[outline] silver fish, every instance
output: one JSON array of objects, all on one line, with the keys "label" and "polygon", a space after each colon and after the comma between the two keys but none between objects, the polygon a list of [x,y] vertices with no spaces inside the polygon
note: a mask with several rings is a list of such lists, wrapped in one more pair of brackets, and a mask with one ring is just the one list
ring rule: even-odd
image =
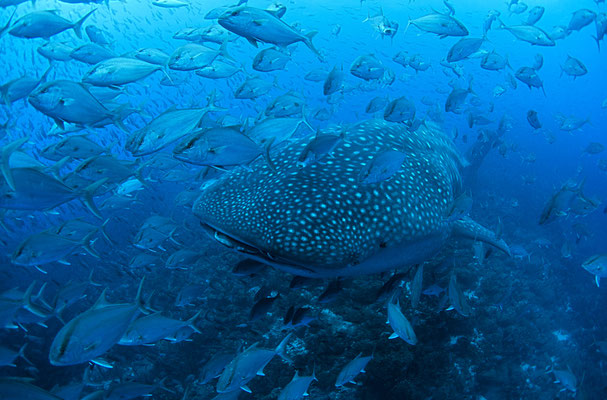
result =
[{"label": "silver fish", "polygon": [[63,398],[57,396],[43,389],[31,384],[22,381],[18,379],[12,379],[4,377],[5,378],[0,378],[0,393],[7,399],[21,399],[44,400],[63,400]]},{"label": "silver fish", "polygon": [[183,138],[197,128],[201,121],[210,109],[206,108],[178,109],[173,106],[166,110],[151,121],[143,128],[133,133],[129,138],[125,148],[135,156],[140,156],[154,153],[175,142]]},{"label": "silver fish", "polygon": [[100,214],[93,201],[93,196],[97,194],[96,191],[106,182],[103,179],[95,182],[82,190],[76,190],[66,185],[62,182],[35,168],[14,168],[9,170],[10,177],[13,183],[13,189],[8,184],[0,185],[0,208],[26,210],[46,210],[51,209],[75,199],[80,198],[90,211],[98,217]]},{"label": "silver fish", "polygon": [[586,67],[579,59],[572,57],[568,55],[563,65],[561,65],[561,75],[564,73],[575,78],[585,75],[588,71]]},{"label": "silver fish", "polygon": [[529,11],[527,19],[525,22],[526,25],[533,25],[539,21],[542,17],[544,15],[545,9],[543,6],[536,6],[529,10]]},{"label": "silver fish", "polygon": [[472,310],[468,302],[459,285],[457,284],[456,275],[452,272],[449,284],[448,292],[449,296],[449,300],[451,304],[451,308],[455,309],[461,316],[467,317],[471,315]]},{"label": "silver fish", "polygon": [[191,71],[205,67],[211,64],[220,54],[225,53],[224,48],[217,50],[195,43],[189,43],[176,49],[170,56],[167,64],[170,69],[181,71]]},{"label": "silver fish", "polygon": [[75,317],[60,329],[52,342],[49,355],[49,359],[52,365],[59,366],[75,365],[91,361],[102,355],[117,343],[126,331],[130,323],[136,318],[142,305],[142,287],[145,280],[142,279],[134,302],[125,304],[110,304],[105,301],[105,289],[96,302],[91,308]]},{"label": "silver fish", "polygon": [[77,250],[84,249],[90,254],[98,258],[100,257],[95,250],[91,247],[91,240],[95,232],[92,232],[83,238],[76,240],[51,232],[45,231],[31,235],[26,239],[16,248],[11,257],[11,263],[24,266],[38,266],[58,261],[69,264],[64,258],[72,254]]},{"label": "silver fish", "polygon": [[515,76],[519,80],[524,83],[531,89],[532,87],[541,88],[545,96],[546,94],[543,86],[543,82],[539,76],[536,70],[530,67],[521,67],[516,71]]},{"label": "silver fish", "polygon": [[254,58],[252,64],[252,68],[257,71],[263,72],[267,72],[279,70],[283,70],[286,66],[290,59],[289,55],[282,51],[278,50],[274,48],[268,48],[260,51]]},{"label": "silver fish", "polygon": [[146,77],[159,70],[163,70],[162,66],[151,64],[144,61],[132,58],[117,57],[105,60],[95,65],[83,76],[82,81],[95,86],[110,86],[121,85],[137,81]]},{"label": "silver fish", "polygon": [[106,46],[111,44],[111,41],[107,38],[108,34],[104,31],[93,25],[88,25],[85,29],[86,34],[91,41],[99,45]]},{"label": "silver fish", "polygon": [[115,124],[125,130],[122,120],[136,110],[129,108],[127,104],[119,106],[112,110],[109,109],[96,99],[86,87],[80,83],[66,80],[57,80],[43,84],[29,96],[28,101],[34,108],[53,119],[60,128],[64,128],[66,122],[81,126],[100,127],[110,124]]},{"label": "silver fish", "polygon": [[311,376],[299,376],[297,370],[294,376],[287,386],[283,388],[278,396],[278,400],[299,400],[308,395],[307,391],[310,385],[313,381],[317,381],[314,371]]},{"label": "silver fish", "polygon": [[275,349],[269,349],[257,348],[257,342],[236,356],[225,368],[219,379],[216,389],[218,393],[227,393],[242,390],[251,393],[251,390],[245,385],[257,375],[264,375],[263,368],[277,355],[281,356],[284,360],[290,361],[285,354],[286,345],[292,334],[288,334]]},{"label": "silver fish", "polygon": [[348,383],[355,383],[354,378],[361,373],[366,373],[365,369],[367,365],[373,358],[373,356],[368,356],[362,357],[362,353],[359,353],[356,357],[343,367],[338,376],[336,380],[335,387],[341,387]]},{"label": "silver fish", "polygon": [[118,56],[115,52],[95,43],[87,43],[76,48],[71,52],[70,57],[75,60],[88,64],[93,65],[109,59],[114,58]]},{"label": "silver fish", "polygon": [[467,36],[469,33],[466,27],[459,21],[450,15],[437,13],[432,13],[416,19],[409,20],[406,30],[407,30],[409,25],[413,25],[426,32],[437,34],[441,39],[449,36]]},{"label": "silver fish", "polygon": [[595,276],[595,281],[598,288],[600,285],[600,278],[607,278],[607,254],[598,254],[600,255],[595,255],[583,262],[581,266],[587,271]]},{"label": "silver fish", "polygon": [[37,48],[37,52],[49,60],[62,61],[67,61],[71,60],[71,54],[74,49],[66,44],[59,42],[49,42]]},{"label": "silver fish", "polygon": [[500,20],[501,25],[501,29],[504,29],[508,31],[518,39],[529,43],[533,45],[546,46],[555,46],[555,42],[546,32],[539,28],[533,25],[527,25],[507,26]]},{"label": "silver fish", "polygon": [[54,10],[36,11],[28,14],[18,19],[10,29],[9,34],[17,37],[26,38],[43,38],[48,39],[53,36],[68,29],[73,29],[78,38],[82,38],[81,28],[84,21],[97,9],[93,9],[77,21],[73,23],[64,18],[60,17]]},{"label": "silver fish", "polygon": [[411,324],[402,312],[398,300],[395,302],[391,300],[387,304],[388,322],[394,331],[389,337],[390,340],[399,337],[412,346],[417,344],[417,338]]},{"label": "silver fish", "polygon": [[366,80],[370,80],[379,79],[384,76],[385,68],[379,59],[377,59],[374,55],[370,54],[371,55],[363,55],[358,57],[352,64],[350,68],[351,74],[357,77]]},{"label": "silver fish", "polygon": [[312,43],[312,39],[316,33],[315,31],[303,35],[277,17],[271,12],[261,9],[245,6],[241,6],[229,9],[219,16],[218,23],[226,29],[243,37],[256,47],[258,41],[274,44],[282,48],[297,42],[302,42],[316,54],[321,59],[323,58]]},{"label": "silver fish", "polygon": [[485,38],[462,38],[451,47],[448,53],[447,58],[447,62],[456,62],[467,58],[478,51],[483,43]]},{"label": "silver fish", "polygon": [[578,31],[580,30],[594,21],[596,17],[596,12],[586,9],[580,9],[573,13],[567,28],[567,32],[570,33],[573,31]]},{"label": "silver fish", "polygon": [[173,154],[176,159],[196,165],[222,167],[226,167],[240,165],[247,165],[257,158],[262,154],[262,148],[256,143],[245,135],[234,129],[230,128],[214,128],[193,134],[187,137],[173,149]]},{"label": "silver fish", "polygon": [[119,345],[135,346],[138,345],[151,345],[161,340],[169,338],[177,333],[181,329],[188,327],[194,330],[195,332],[200,333],[194,324],[201,312],[201,310],[192,317],[185,321],[170,318],[163,316],[159,313],[156,313],[139,318],[130,323],[130,324],[118,342]]},{"label": "silver fish", "polygon": [[411,293],[410,297],[411,303],[412,308],[416,309],[421,296],[423,284],[423,264],[418,267],[415,275],[411,284]]}]

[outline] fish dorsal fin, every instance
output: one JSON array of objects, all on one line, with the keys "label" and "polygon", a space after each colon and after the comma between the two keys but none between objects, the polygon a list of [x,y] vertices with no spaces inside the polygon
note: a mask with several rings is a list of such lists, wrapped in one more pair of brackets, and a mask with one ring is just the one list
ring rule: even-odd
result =
[{"label": "fish dorsal fin", "polygon": [[163,114],[164,114],[175,111],[177,110],[177,106],[174,104],[172,105],[163,112]]},{"label": "fish dorsal fin", "polygon": [[105,297],[106,296],[107,288],[104,288],[104,289],[95,303],[91,309],[97,309],[105,307],[111,304],[111,303],[108,302]]},{"label": "fish dorsal fin", "polygon": [[268,10],[266,9],[265,11],[275,17],[280,19],[280,10]]},{"label": "fish dorsal fin", "polygon": [[259,342],[256,342],[254,343],[243,351],[242,353],[244,353],[254,349],[258,347]]}]

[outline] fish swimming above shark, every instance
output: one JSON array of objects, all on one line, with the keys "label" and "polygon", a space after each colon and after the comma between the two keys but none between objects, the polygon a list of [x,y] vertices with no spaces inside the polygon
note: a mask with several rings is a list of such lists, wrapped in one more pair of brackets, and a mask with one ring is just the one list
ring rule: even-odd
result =
[{"label": "fish swimming above shark", "polygon": [[[436,126],[429,123],[412,132],[406,125],[379,120],[368,120],[343,129],[343,139],[327,159],[301,168],[297,162],[311,138],[306,137],[277,148],[272,156],[274,169],[261,160],[251,163],[248,170],[242,168],[234,169],[203,190],[193,207],[193,211],[216,240],[253,258],[296,275],[311,277],[333,277],[377,273],[422,262],[436,254],[450,236],[462,236],[486,242],[510,254],[507,244],[493,233],[465,216],[452,216],[450,210],[460,188],[460,159],[451,140]],[[361,171],[378,154],[392,150],[407,154],[397,172],[371,184],[362,184],[358,178]]]}]

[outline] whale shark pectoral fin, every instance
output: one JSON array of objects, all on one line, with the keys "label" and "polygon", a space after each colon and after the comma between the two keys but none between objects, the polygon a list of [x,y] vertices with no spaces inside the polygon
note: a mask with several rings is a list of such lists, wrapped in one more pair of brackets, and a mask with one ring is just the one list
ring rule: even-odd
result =
[{"label": "whale shark pectoral fin", "polygon": [[497,237],[495,233],[484,227],[468,217],[465,217],[452,222],[452,235],[480,241],[487,243],[501,250],[509,256],[512,256],[509,247],[504,240]]}]

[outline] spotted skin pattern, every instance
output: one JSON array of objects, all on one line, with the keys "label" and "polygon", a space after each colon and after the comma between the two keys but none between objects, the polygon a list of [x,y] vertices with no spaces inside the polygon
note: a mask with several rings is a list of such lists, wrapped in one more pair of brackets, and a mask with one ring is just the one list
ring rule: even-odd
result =
[{"label": "spotted skin pattern", "polygon": [[[305,138],[277,149],[272,156],[273,169],[265,161],[259,160],[251,166],[253,170],[237,169],[225,175],[204,191],[194,205],[194,213],[199,216],[204,224],[240,242],[257,249],[276,264],[285,263],[315,270],[336,270],[356,265],[381,250],[435,236],[444,239],[448,234],[450,223],[447,216],[460,183],[458,168],[461,163],[452,142],[435,126],[422,126],[413,133],[405,125],[378,120],[369,120],[345,129],[344,138],[329,156],[319,162],[302,167],[296,162],[312,138]],[[405,160],[395,174],[377,183],[367,184],[360,181],[360,171],[380,153],[392,150],[406,153]]]}]

